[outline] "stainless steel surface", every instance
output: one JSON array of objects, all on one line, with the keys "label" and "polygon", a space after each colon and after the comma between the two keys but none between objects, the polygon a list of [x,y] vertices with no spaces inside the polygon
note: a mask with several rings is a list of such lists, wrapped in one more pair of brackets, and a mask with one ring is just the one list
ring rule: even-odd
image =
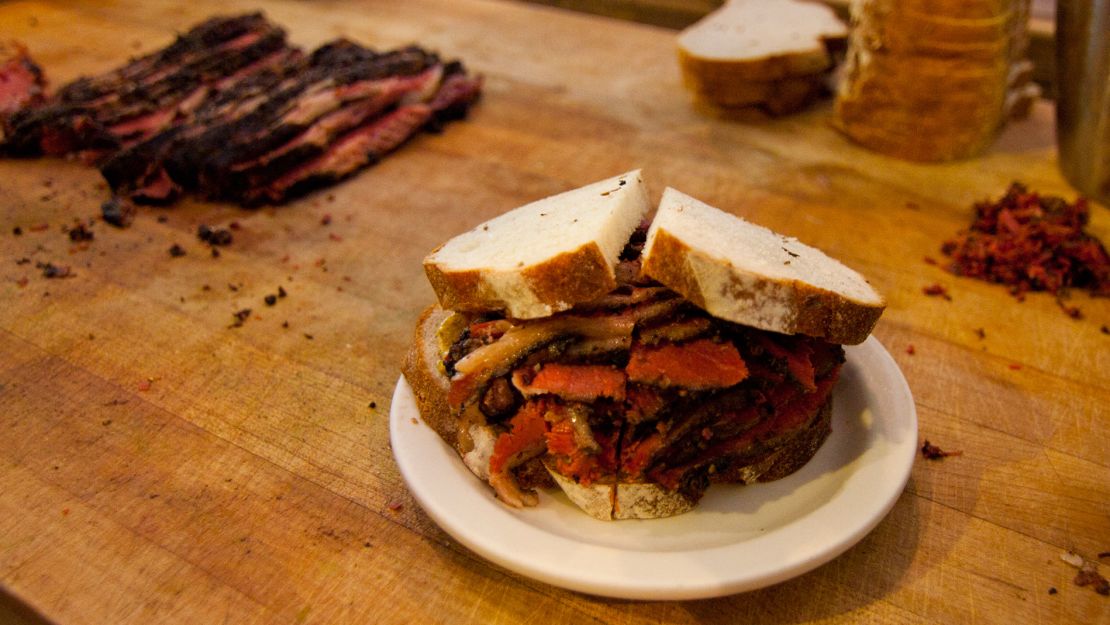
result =
[{"label": "stainless steel surface", "polygon": [[1060,167],[1066,178],[1082,193],[1110,206],[1110,0],[1057,0],[1057,75],[1058,79],[1057,128]]}]

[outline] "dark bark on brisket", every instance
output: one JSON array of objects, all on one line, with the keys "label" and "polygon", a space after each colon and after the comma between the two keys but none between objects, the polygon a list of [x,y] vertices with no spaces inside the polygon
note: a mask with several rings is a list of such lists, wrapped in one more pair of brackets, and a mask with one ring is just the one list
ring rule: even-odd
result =
[{"label": "dark bark on brisket", "polygon": [[437,55],[414,46],[381,53],[344,39],[325,44],[307,56],[287,44],[284,31],[258,13],[209,19],[179,36],[170,46],[139,58],[116,70],[69,83],[46,105],[18,110],[5,126],[5,150],[12,155],[78,155],[88,162],[97,162],[114,193],[144,203],[169,202],[184,192],[199,192],[203,197],[235,200],[244,203],[282,202],[317,186],[337,181],[381,158],[422,129],[436,130],[443,122],[462,116],[480,91],[481,81],[468,77],[460,62],[442,63]]},{"label": "dark bark on brisket", "polygon": [[281,29],[263,23],[259,31],[239,34],[236,38],[197,50],[178,65],[161,67],[133,82],[117,82],[115,73],[99,78],[104,85],[115,84],[115,90],[102,95],[97,89],[82,89],[91,99],[79,101],[74,93],[46,106],[26,112],[13,121],[9,143],[13,152],[22,155],[59,155],[82,150],[113,151],[131,142],[151,136],[189,112],[177,110],[182,104],[207,94],[197,90],[233,75],[254,63],[286,48],[285,35]]},{"label": "dark bark on brisket", "polygon": [[61,88],[56,98],[62,102],[87,102],[117,93],[121,86],[131,83],[140,83],[150,79],[168,68],[209,53],[218,45],[250,32],[271,27],[260,12],[237,16],[212,18],[195,26],[177,38],[170,46],[139,58],[114,71],[92,77],[81,78]]}]

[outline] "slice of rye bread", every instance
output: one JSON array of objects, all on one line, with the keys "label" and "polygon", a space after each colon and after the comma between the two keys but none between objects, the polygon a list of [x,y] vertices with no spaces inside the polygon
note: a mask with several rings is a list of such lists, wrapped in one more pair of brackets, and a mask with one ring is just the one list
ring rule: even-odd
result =
[{"label": "slice of rye bread", "polygon": [[616,287],[614,267],[631,234],[649,212],[650,205],[639,169],[624,174],[527,204],[488,221],[438,247],[424,261],[425,271],[443,309],[464,311],[505,311],[508,316],[523,319],[544,317],[606,294]]},{"label": "slice of rye bread", "polygon": [[832,67],[832,59],[826,46],[826,40],[837,40],[847,37],[847,28],[828,7],[819,4],[794,0],[769,1],[765,0],[733,0],[684,30],[678,37],[677,48],[680,65],[689,82],[696,84],[721,84],[736,81],[769,81],[820,73]]},{"label": "slice of rye bread", "polygon": [[655,218],[649,229],[643,254],[642,273],[671,288],[716,317],[766,330],[789,334],[800,333],[843,344],[857,344],[866,339],[886,306],[884,300],[861,275],[816,249],[722,211],[671,188],[665,189]]}]

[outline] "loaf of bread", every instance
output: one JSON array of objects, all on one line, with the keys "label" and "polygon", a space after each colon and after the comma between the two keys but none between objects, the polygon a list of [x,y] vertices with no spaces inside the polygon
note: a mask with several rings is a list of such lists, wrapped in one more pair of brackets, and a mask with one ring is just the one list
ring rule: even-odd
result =
[{"label": "loaf of bread", "polygon": [[859,0],[852,3],[852,28],[834,109],[833,124],[855,142],[885,154],[916,161],[944,161],[972,157],[987,148],[1007,121],[1026,115],[1040,91],[1031,80],[1031,64],[1024,58],[1027,42],[1028,0]]},{"label": "loaf of bread", "polygon": [[798,110],[826,91],[828,75],[834,64],[830,50],[846,38],[847,28],[826,5],[798,0],[732,0],[682,32],[678,39],[678,56],[685,83],[697,101],[724,108],[758,107],[771,114],[780,115]]}]

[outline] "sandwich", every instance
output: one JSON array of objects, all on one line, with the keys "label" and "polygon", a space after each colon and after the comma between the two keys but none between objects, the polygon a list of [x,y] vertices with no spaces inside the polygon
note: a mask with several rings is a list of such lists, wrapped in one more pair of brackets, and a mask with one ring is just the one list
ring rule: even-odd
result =
[{"label": "sandwich", "polygon": [[752,483],[783,478],[806,464],[829,435],[833,392],[844,358],[843,345],[865,341],[886,304],[862,276],[818,250],[705,204],[675,189],[666,189],[653,215],[641,172],[637,170],[522,206],[449,240],[426,256],[424,268],[439,302],[423,312],[401,370],[414,392],[423,420],[457,451],[463,463],[509,507],[536,506],[539,488],[559,488],[585,512],[599,519],[658,518],[690,511],[712,483]]}]

